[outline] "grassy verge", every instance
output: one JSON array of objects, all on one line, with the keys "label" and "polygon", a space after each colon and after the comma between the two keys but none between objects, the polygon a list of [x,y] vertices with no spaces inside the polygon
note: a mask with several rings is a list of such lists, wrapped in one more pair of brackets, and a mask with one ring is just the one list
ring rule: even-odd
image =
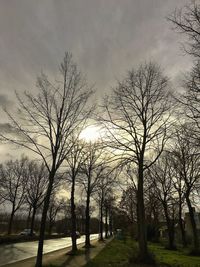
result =
[{"label": "grassy verge", "polygon": [[126,242],[120,241],[115,239],[109,243],[94,259],[88,262],[85,266],[87,267],[91,267],[95,266],[96,267],[116,267],[121,266],[126,267],[130,266],[129,263],[129,258],[133,255],[133,251],[137,250],[136,243],[129,239],[126,240]]},{"label": "grassy verge", "polygon": [[[126,239],[128,240],[125,242],[117,240],[114,240],[107,245],[94,259],[89,261],[85,266],[86,267],[126,267],[137,266],[141,267],[145,265],[138,265],[130,262],[129,258],[134,258],[137,254],[137,243],[130,239]],[[185,267],[200,267],[200,257],[196,257],[187,255],[180,251],[171,251],[166,249],[160,245],[150,244],[149,246],[150,250],[155,256],[157,262],[157,266]]]},{"label": "grassy verge", "polygon": [[187,251],[184,252],[179,250],[175,251],[167,250],[163,247],[159,245],[151,244],[150,243],[149,249],[155,254],[156,258],[159,263],[163,263],[169,266],[176,267],[200,267],[200,257],[191,256],[187,255]]}]

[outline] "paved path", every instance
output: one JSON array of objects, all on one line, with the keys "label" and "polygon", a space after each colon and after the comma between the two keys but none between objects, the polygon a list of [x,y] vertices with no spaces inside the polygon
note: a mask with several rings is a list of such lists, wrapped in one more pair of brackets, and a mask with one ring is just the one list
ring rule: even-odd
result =
[{"label": "paved path", "polygon": [[[14,243],[15,244],[1,245],[0,248],[0,266],[6,265],[7,264],[16,262],[36,256],[37,252],[38,241],[30,241],[32,242]],[[65,248],[71,246],[71,239],[72,238],[68,237],[67,238],[63,238],[55,239],[45,240],[44,245],[44,250],[43,254],[44,254]],[[77,244],[79,244],[84,243],[85,239],[85,236],[81,236],[81,238],[77,239]],[[97,239],[98,238],[98,234],[95,234],[91,235],[91,240]]]}]

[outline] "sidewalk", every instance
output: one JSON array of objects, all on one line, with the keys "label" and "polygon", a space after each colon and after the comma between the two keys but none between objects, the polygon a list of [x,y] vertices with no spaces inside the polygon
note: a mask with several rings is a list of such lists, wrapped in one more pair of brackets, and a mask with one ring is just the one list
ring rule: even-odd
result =
[{"label": "sidewalk", "polygon": [[[46,266],[50,265],[54,266],[65,267],[75,267],[84,266],[89,260],[94,258],[106,245],[108,243],[112,240],[110,239],[104,242],[100,242],[97,240],[91,241],[91,243],[94,247],[90,249],[86,250],[83,248],[83,244],[77,245],[80,250],[78,254],[79,255],[74,256],[68,255],[67,252],[69,252],[71,248],[70,247],[46,254],[43,257],[43,265]],[[35,262],[36,258],[34,257],[29,259],[28,259],[14,263],[5,265],[1,267],[34,267]]]}]

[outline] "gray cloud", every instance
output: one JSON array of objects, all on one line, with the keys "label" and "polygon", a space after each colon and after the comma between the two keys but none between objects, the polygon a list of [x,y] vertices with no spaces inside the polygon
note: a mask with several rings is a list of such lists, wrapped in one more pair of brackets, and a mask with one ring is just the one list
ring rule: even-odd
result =
[{"label": "gray cloud", "polygon": [[21,90],[34,88],[36,74],[37,75],[42,69],[51,74],[54,73],[66,50],[71,51],[81,68],[87,75],[91,82],[96,82],[97,89],[105,91],[112,85],[114,78],[124,74],[126,70],[145,60],[156,60],[165,68],[167,73],[174,78],[180,71],[188,68],[190,59],[181,55],[178,42],[179,38],[176,34],[171,31],[170,26],[165,17],[177,7],[182,5],[187,1],[183,0],[86,0],[23,0],[13,1],[1,0],[0,5],[0,32],[1,36],[0,45],[0,91],[8,91],[11,95],[14,90]]},{"label": "gray cloud", "polygon": [[7,95],[3,94],[0,94],[0,106],[4,108],[8,108],[13,105],[13,100],[9,99]]},{"label": "gray cloud", "polygon": [[[146,60],[158,61],[172,79],[177,82],[179,75],[191,66],[191,59],[181,54],[179,44],[181,37],[172,31],[169,24],[166,20],[166,16],[172,12],[176,7],[182,6],[189,0],[33,0],[0,0],[0,106],[13,108],[15,100],[15,91],[20,92],[27,90],[35,90],[36,76],[43,70],[53,77],[66,50],[72,52],[76,61],[91,83],[96,83],[97,97],[107,91],[115,82],[115,78],[121,79],[127,70]],[[0,127],[0,134],[19,134],[7,121],[5,114],[1,114]],[[11,149],[10,145],[1,145],[1,155],[5,155],[10,150],[12,155],[18,156],[20,149]]]},{"label": "gray cloud", "polygon": [[9,123],[0,123],[0,134],[15,134],[15,136],[18,132],[18,130],[17,130]]}]

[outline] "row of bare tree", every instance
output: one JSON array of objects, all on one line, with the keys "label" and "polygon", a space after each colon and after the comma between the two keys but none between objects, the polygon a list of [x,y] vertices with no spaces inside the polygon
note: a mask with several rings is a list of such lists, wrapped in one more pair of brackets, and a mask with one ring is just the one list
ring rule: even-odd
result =
[{"label": "row of bare tree", "polygon": [[[174,227],[178,224],[183,246],[187,246],[187,241],[185,227],[185,223],[183,219],[184,214],[188,209],[193,237],[193,253],[199,253],[199,235],[195,212],[193,207],[198,206],[200,198],[199,192],[200,188],[200,172],[199,168],[200,164],[200,159],[199,146],[196,141],[196,137],[192,131],[191,133],[191,124],[184,124],[182,125],[176,126],[168,141],[168,145],[158,160],[145,174],[144,185],[144,193],[146,213],[148,224],[152,223],[156,231],[154,238],[158,242],[159,234],[159,226],[161,229],[162,221],[166,222],[168,237],[168,249],[176,249],[175,240],[175,232],[177,232]],[[128,170],[127,176],[132,183],[131,183],[122,196],[120,205],[122,209],[126,211],[131,223],[136,222],[137,190],[135,173],[132,173],[131,180],[130,179],[130,171]]]},{"label": "row of bare tree", "polygon": [[[90,247],[90,215],[91,197],[95,200],[99,207],[100,215],[100,236],[103,240],[103,209],[109,205],[105,205],[106,202],[110,204],[109,209],[107,207],[106,211],[111,211],[113,204],[113,190],[115,185],[115,181],[116,175],[113,168],[109,164],[109,159],[105,155],[104,148],[102,142],[88,143],[88,144],[79,140],[77,144],[72,148],[66,160],[68,164],[68,168],[67,175],[71,188],[71,193],[70,197],[71,203],[72,234],[72,250],[75,251],[77,250],[76,239],[76,217],[75,194],[75,190],[77,184],[81,185],[86,197],[85,222],[85,233],[86,237],[85,242],[85,247]],[[107,221],[108,215],[106,212],[106,223]],[[112,215],[109,213],[109,217]]]},{"label": "row of bare tree", "polygon": [[[102,151],[102,145],[100,143],[88,144],[79,140],[73,147],[69,153],[63,173],[56,176],[51,196],[47,215],[49,228],[47,233],[51,234],[52,228],[55,223],[58,212],[67,213],[67,198],[59,197],[59,190],[67,188],[71,188],[70,205],[73,251],[77,250],[76,240],[77,238],[77,221],[76,219],[77,211],[75,190],[78,185],[78,190],[82,195],[86,196],[85,210],[84,223],[86,223],[86,229],[87,233],[86,238],[86,246],[90,246],[90,215],[92,211],[91,203],[91,197],[99,205],[100,213],[100,239],[103,240],[103,212],[105,208],[106,226],[106,237],[108,234],[108,218],[112,208],[114,179],[112,169],[108,167],[105,157],[101,159]],[[1,204],[7,207],[7,211],[11,208],[10,217],[8,227],[8,234],[11,234],[14,216],[21,208],[21,214],[24,209],[28,210],[27,226],[30,220],[31,237],[33,235],[36,212],[40,211],[43,204],[47,189],[48,175],[47,171],[44,165],[29,159],[23,156],[20,160],[11,160],[0,165],[0,190]]]},{"label": "row of bare tree", "polygon": [[[67,52],[59,69],[60,78],[52,83],[46,75],[42,74],[37,81],[38,93],[33,95],[25,91],[23,97],[17,95],[18,103],[18,109],[14,115],[6,111],[12,127],[12,132],[1,135],[2,140],[7,141],[27,149],[39,157],[48,173],[42,214],[36,267],[42,267],[43,242],[50,199],[58,173],[67,173],[71,194],[72,241],[74,251],[76,247],[75,229],[76,231],[75,195],[76,183],[81,182],[85,191],[86,201],[86,229],[86,247],[90,245],[89,237],[90,221],[90,207],[91,197],[98,191],[97,197],[100,208],[100,214],[101,222],[103,204],[112,190],[112,180],[117,180],[113,161],[121,170],[128,169],[129,174],[132,178],[136,193],[139,251],[138,260],[143,261],[148,260],[149,256],[147,245],[145,203],[145,190],[146,176],[150,182],[155,192],[163,206],[170,231],[170,240],[173,239],[173,230],[171,217],[174,209],[172,201],[176,196],[179,188],[184,185],[184,197],[192,219],[191,197],[190,191],[198,179],[198,171],[195,166],[199,152],[199,120],[200,116],[199,101],[200,71],[198,62],[200,43],[200,7],[195,2],[180,12],[175,12],[169,19],[175,26],[189,37],[189,42],[187,52],[195,56],[195,64],[193,69],[186,79],[183,92],[174,97],[169,80],[158,65],[150,62],[128,72],[126,77],[104,98],[103,103],[98,112],[94,112],[94,107],[90,104],[93,100],[93,92],[74,63],[70,54]],[[96,113],[95,118],[103,129],[104,137],[103,143],[98,141],[94,144],[80,141],[80,134],[86,126],[94,113]],[[183,125],[190,125],[188,130],[183,126],[174,133],[175,126],[177,119]],[[178,187],[177,192],[171,193],[171,185]],[[181,133],[186,131],[189,134],[184,137]],[[187,152],[188,146],[192,146],[191,151]],[[181,157],[185,157],[184,167]],[[177,172],[173,178],[171,171]],[[163,189],[162,179],[166,180]],[[198,240],[194,240],[198,249]],[[172,141],[171,137],[172,133],[175,139]],[[171,150],[170,145],[176,147]],[[170,151],[163,154],[163,150]],[[195,224],[193,228],[195,233]]]},{"label": "row of bare tree", "polygon": [[11,234],[12,230],[13,220],[16,213],[24,204],[28,204],[29,210],[29,215],[31,218],[31,234],[33,234],[35,216],[37,209],[43,204],[46,188],[47,174],[43,165],[40,166],[32,161],[29,161],[27,157],[23,157],[19,160],[11,160],[4,163],[0,165],[0,185],[1,183],[0,191],[1,203],[6,203],[11,207],[11,211],[10,218],[8,226],[8,234]]},{"label": "row of bare tree", "polygon": [[[19,161],[5,163],[2,167],[2,193],[3,199],[11,202],[13,209],[10,222],[9,232],[10,234],[14,214],[18,210],[26,195],[26,200],[33,204],[33,213],[32,218],[34,218],[36,210],[42,203],[42,210],[40,230],[38,250],[36,266],[42,266],[43,245],[48,213],[51,209],[50,205],[52,196],[55,190],[57,183],[57,177],[61,177],[67,185],[67,191],[70,192],[72,232],[72,251],[76,250],[76,218],[75,191],[77,183],[81,184],[84,191],[86,200],[85,219],[85,233],[86,235],[85,246],[90,248],[90,221],[91,199],[96,192],[96,200],[101,206],[101,237],[103,233],[102,224],[102,209],[106,200],[111,203],[112,193],[111,182],[115,176],[103,151],[104,147],[100,141],[93,144],[80,139],[80,134],[86,126],[94,108],[89,105],[88,100],[93,96],[93,91],[88,86],[84,78],[73,61],[71,54],[66,53],[59,69],[60,79],[55,81],[55,83],[51,83],[47,76],[43,72],[37,81],[38,94],[33,95],[27,92],[22,96],[17,95],[17,100],[19,105],[15,115],[5,110],[10,120],[12,131],[1,135],[3,141],[25,148],[35,154],[35,160],[40,160],[42,165],[39,167],[32,162],[27,166],[25,158]],[[13,187],[14,194],[21,194],[21,198],[18,198],[18,204],[13,199],[12,192],[9,198],[5,186],[4,179],[8,181],[8,186]],[[13,173],[8,170],[11,166],[9,164],[14,168]],[[16,185],[12,176],[15,175]],[[29,174],[25,173],[29,167]],[[33,199],[32,193],[36,194]],[[26,189],[26,194],[22,191]],[[20,190],[16,190],[20,186]]]},{"label": "row of bare tree", "polygon": [[[181,9],[175,11],[168,19],[174,25],[176,30],[184,35],[188,39],[183,46],[184,52],[192,56],[194,61],[194,66],[191,71],[186,74],[182,84],[182,88],[170,92],[169,87],[168,79],[164,78],[155,66],[150,65],[141,67],[136,71],[130,72],[125,80],[119,84],[118,88],[114,90],[110,101],[106,107],[108,115],[108,121],[119,133],[117,138],[113,134],[114,146],[117,150],[120,147],[127,159],[125,166],[128,170],[128,176],[132,179],[131,190],[135,192],[136,198],[129,207],[134,215],[134,201],[137,211],[138,235],[140,252],[139,259],[141,262],[148,258],[145,221],[145,205],[146,207],[146,220],[148,213],[148,206],[144,199],[146,191],[153,200],[154,205],[158,200],[162,207],[167,224],[169,237],[169,247],[174,248],[174,231],[176,210],[178,210],[178,217],[184,246],[186,241],[182,220],[182,213],[184,202],[188,208],[193,234],[193,253],[199,255],[199,236],[195,219],[193,206],[196,202],[199,203],[199,185],[200,181],[199,170],[199,151],[200,85],[200,67],[199,63],[200,49],[200,4],[195,0]],[[157,214],[154,214],[156,220]]]}]

